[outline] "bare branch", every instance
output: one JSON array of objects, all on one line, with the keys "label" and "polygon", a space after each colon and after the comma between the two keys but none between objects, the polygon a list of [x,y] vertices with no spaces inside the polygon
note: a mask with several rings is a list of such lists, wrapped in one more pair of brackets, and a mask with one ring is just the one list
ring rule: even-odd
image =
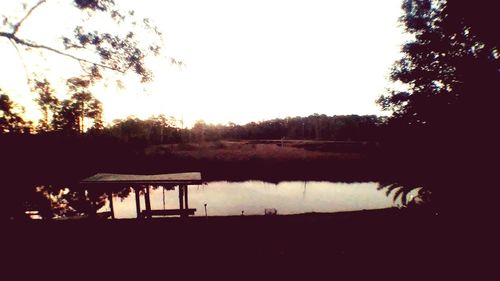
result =
[{"label": "bare branch", "polygon": [[13,41],[18,44],[33,48],[42,49],[44,49],[58,54],[72,59],[77,61],[95,65],[98,66],[115,71],[122,73],[125,73],[125,71],[116,67],[111,66],[91,61],[66,53],[48,46],[38,44],[27,41],[22,39],[18,37],[14,34],[12,33],[0,32],[0,37],[5,37],[12,41]]},{"label": "bare branch", "polygon": [[13,46],[16,50],[20,60],[23,66],[25,73],[28,85],[30,83],[30,79],[28,71],[26,64],[23,59],[21,54],[20,50],[14,41],[10,40],[9,41]]},{"label": "bare branch", "polygon": [[33,6],[21,20],[14,26],[14,30],[13,30],[12,34],[16,34],[18,31],[23,22],[30,16],[32,12],[42,4],[46,2],[46,0],[40,0],[37,4]]}]

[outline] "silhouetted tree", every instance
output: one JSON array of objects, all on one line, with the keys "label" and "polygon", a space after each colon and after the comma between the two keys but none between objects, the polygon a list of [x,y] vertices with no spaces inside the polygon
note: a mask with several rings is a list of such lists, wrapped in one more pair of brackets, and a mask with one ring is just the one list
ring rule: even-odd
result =
[{"label": "silhouetted tree", "polygon": [[38,93],[38,98],[34,99],[42,112],[42,116],[37,127],[37,131],[44,132],[50,131],[54,129],[53,125],[53,121],[58,111],[60,106],[59,101],[55,95],[55,90],[51,86],[48,80],[45,79],[41,81],[35,79],[33,90],[34,92]]},{"label": "silhouetted tree", "polygon": [[130,115],[127,119],[123,120],[116,120],[112,123],[114,123],[108,130],[110,134],[122,140],[127,143],[132,142],[138,141],[145,138],[146,134],[143,124],[141,124],[141,120]]},{"label": "silhouetted tree", "polygon": [[407,125],[417,125],[434,126],[442,128],[453,123],[467,122],[470,117],[464,117],[464,110],[472,110],[480,114],[486,98],[498,89],[500,64],[499,57],[498,40],[489,40],[496,37],[494,30],[488,30],[483,27],[484,16],[493,16],[490,11],[494,11],[496,5],[491,2],[481,1],[477,3],[462,4],[457,1],[406,0],[403,6],[405,13],[401,20],[405,27],[407,33],[414,35],[415,39],[403,46],[403,58],[394,65],[391,76],[392,80],[401,82],[408,86],[408,91],[393,91],[388,95],[381,97],[379,101],[383,108],[392,111],[395,118],[401,117]]},{"label": "silhouetted tree", "polygon": [[71,96],[69,100],[63,100],[53,121],[53,126],[55,130],[83,133],[89,128],[84,127],[86,122],[92,120],[93,124],[92,128],[99,130],[103,128],[102,117],[102,103],[94,97],[88,89],[91,84],[91,80],[75,77],[67,80],[67,85]]},{"label": "silhouetted tree", "polygon": [[29,133],[31,129],[31,123],[27,122],[21,117],[22,111],[19,106],[16,105],[12,102],[7,94],[2,93],[2,91],[0,88],[0,133]]},{"label": "silhouetted tree", "polygon": [[131,116],[124,120],[115,120],[112,126],[105,129],[105,133],[117,138],[127,143],[133,143],[138,145],[157,144],[181,142],[181,130],[175,127],[176,122],[175,118],[162,115],[153,116],[145,120],[142,120],[135,117]]},{"label": "silhouetted tree", "polygon": [[198,120],[194,125],[191,131],[192,131],[193,135],[195,140],[199,142],[205,141],[205,133],[207,129],[207,124],[202,120]]},{"label": "silhouetted tree", "polygon": [[391,80],[403,83],[408,90],[402,91],[395,90],[377,100],[383,108],[394,113],[389,121],[391,127],[390,142],[395,154],[403,156],[394,161],[403,161],[407,157],[409,163],[407,172],[419,178],[423,186],[431,190],[435,201],[439,206],[455,207],[476,203],[467,198],[469,188],[479,184],[475,181],[480,179],[477,166],[471,163],[480,163],[485,161],[481,156],[486,155],[492,147],[484,137],[491,132],[493,108],[492,100],[500,88],[500,59],[498,34],[488,23],[494,21],[499,5],[493,1],[477,1],[473,2],[459,1],[405,0],[403,6],[405,13],[401,20],[406,32],[415,38],[403,46],[403,58],[394,65],[391,76]]}]

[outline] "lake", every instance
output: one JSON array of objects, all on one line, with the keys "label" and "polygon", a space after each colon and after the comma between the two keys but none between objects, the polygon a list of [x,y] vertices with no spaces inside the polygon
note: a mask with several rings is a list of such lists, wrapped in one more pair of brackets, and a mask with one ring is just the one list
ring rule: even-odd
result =
[{"label": "lake", "polygon": [[[189,186],[189,207],[197,209],[194,216],[205,216],[205,203],[208,216],[253,215],[264,215],[265,209],[276,209],[278,214],[297,214],[314,212],[323,213],[387,208],[401,205],[399,201],[394,202],[391,196],[387,197],[384,190],[377,190],[378,182],[348,183],[317,181],[286,181],[275,184],[261,181],[230,182],[226,181],[216,181],[198,185]],[[173,209],[178,208],[178,190],[165,190],[160,187],[151,190],[151,209]],[[116,218],[136,218],[136,212],[134,192],[125,198],[113,197]],[[109,211],[109,204],[107,200],[105,205],[99,211]],[[141,194],[141,210],[145,208],[144,198]]]}]

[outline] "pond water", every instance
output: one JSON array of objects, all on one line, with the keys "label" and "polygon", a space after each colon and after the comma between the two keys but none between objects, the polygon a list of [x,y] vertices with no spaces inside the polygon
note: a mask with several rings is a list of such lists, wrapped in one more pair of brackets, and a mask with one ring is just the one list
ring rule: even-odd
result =
[{"label": "pond water", "polygon": [[[377,190],[378,182],[348,183],[309,181],[288,181],[275,184],[261,181],[251,181],[237,182],[217,181],[203,184],[189,186],[189,208],[196,208],[195,216],[205,216],[205,208],[203,204],[207,204],[207,216],[243,215],[264,215],[266,209],[276,209],[278,214],[297,214],[315,212],[335,212],[386,208],[400,205],[399,201],[394,202],[391,196],[387,197],[384,190]],[[177,186],[174,190],[164,190],[160,187],[150,191],[151,205],[152,209],[175,209],[179,207]],[[114,196],[113,200],[116,218],[136,218],[135,194],[131,192],[128,197],[122,199]],[[109,204],[107,200],[105,205],[99,211],[109,211]],[[144,198],[141,194],[141,211],[145,208]]]}]

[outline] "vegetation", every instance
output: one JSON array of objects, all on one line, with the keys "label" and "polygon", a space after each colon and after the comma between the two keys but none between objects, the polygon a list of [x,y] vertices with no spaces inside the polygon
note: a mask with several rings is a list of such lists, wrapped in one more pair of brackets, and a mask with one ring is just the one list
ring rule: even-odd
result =
[{"label": "vegetation", "polygon": [[8,95],[4,93],[3,94],[0,88],[0,134],[9,133],[29,133],[31,124],[23,119],[21,115],[22,109],[11,101]]},{"label": "vegetation", "polygon": [[433,200],[440,209],[450,214],[463,211],[463,206],[474,204],[474,210],[486,205],[479,197],[471,201],[471,197],[481,193],[474,187],[487,177],[487,168],[481,169],[477,166],[489,162],[485,157],[494,149],[488,140],[488,135],[493,125],[493,98],[500,86],[500,53],[498,36],[488,23],[496,17],[497,4],[490,1],[480,1],[473,4],[461,1],[405,0],[403,6],[405,13],[401,20],[406,32],[415,38],[403,46],[403,58],[394,65],[391,76],[392,80],[403,83],[407,87],[407,91],[392,91],[380,98],[378,102],[385,109],[391,111],[393,115],[389,120],[390,127],[385,142],[392,148],[393,160],[409,163],[396,172],[406,176],[406,181],[412,179],[411,183],[390,184],[391,189],[401,188],[403,194],[415,187],[423,186],[432,193]]},{"label": "vegetation", "polygon": [[217,125],[207,124],[203,121],[197,121],[191,129],[184,129],[176,127],[177,121],[172,117],[168,118],[162,115],[152,117],[147,120],[141,120],[134,117],[130,117],[124,120],[116,120],[114,124],[104,130],[104,134],[108,134],[125,141],[147,144],[179,143],[224,140],[260,140],[264,139],[273,140],[287,139],[318,140],[363,141],[377,141],[380,137],[384,119],[376,116],[360,116],[356,115],[338,116],[330,116],[315,114],[307,117],[297,117],[271,120],[259,122],[254,122],[244,125],[237,125],[233,123],[226,125]]},{"label": "vegetation", "polygon": [[[60,34],[58,43],[53,41],[53,45],[46,45],[35,41],[30,38],[23,37],[22,30],[27,25],[36,23],[31,22],[34,13],[38,12],[44,6],[54,7],[49,1],[39,0],[34,5],[24,1],[18,5],[24,7],[20,14],[2,14],[2,24],[0,24],[0,39],[8,40],[17,51],[21,57],[28,55],[38,55],[34,50],[41,51],[42,56],[48,53],[54,54],[72,61],[79,63],[82,69],[82,75],[91,80],[99,80],[110,73],[121,74],[133,73],[137,74],[142,82],[148,82],[153,78],[153,74],[146,65],[145,61],[148,56],[159,55],[161,48],[161,32],[146,18],[142,19],[137,17],[134,11],[123,11],[111,0],[74,0],[56,5],[68,5],[67,9],[77,9],[82,17],[76,19],[73,31],[69,34]],[[123,33],[118,33],[112,29],[119,25],[128,26],[129,30]],[[37,69],[26,69],[28,81],[32,79],[31,71],[36,73]],[[137,39],[137,32],[148,35]],[[97,21],[99,29],[94,29]]]},{"label": "vegetation", "polygon": [[[119,75],[136,74],[142,82],[148,82],[153,78],[153,74],[146,64],[146,58],[159,55],[161,50],[161,32],[146,18],[139,18],[134,11],[123,11],[111,0],[75,0],[58,3],[42,0],[10,4],[16,6],[12,13],[6,14],[7,9],[1,11],[0,40],[10,43],[17,52],[26,72],[27,81],[37,95],[36,101],[43,115],[36,128],[30,121],[23,120],[23,108],[15,104],[6,93],[0,93],[0,146],[2,150],[2,161],[5,167],[1,173],[6,175],[2,185],[7,186],[5,196],[12,199],[2,206],[2,217],[24,217],[24,211],[35,208],[46,217],[51,217],[58,208],[50,205],[59,205],[61,190],[71,185],[89,167],[100,157],[111,157],[126,154],[120,145],[106,137],[97,137],[98,132],[103,130],[102,113],[102,105],[90,92],[91,86],[104,78],[109,79],[117,79],[117,84],[122,85]],[[44,42],[39,42],[33,38],[27,38],[23,30],[36,23],[33,14],[49,11],[58,5],[66,5],[66,9],[78,11],[80,16],[74,18],[74,27],[72,31],[51,38],[51,31],[47,30]],[[51,60],[50,54],[66,59],[68,64],[75,63],[81,67],[81,73],[75,77],[60,77],[66,81],[67,97],[61,101],[56,97],[54,88],[49,80],[39,78],[41,71],[38,64],[24,64],[26,57],[34,61],[41,58]],[[71,193],[65,195],[65,204],[74,204],[76,211],[81,211],[82,202],[79,193],[73,189]],[[121,34],[116,32],[116,26],[125,26],[127,30]],[[38,193],[34,187],[39,187]],[[139,32],[142,37],[138,39]],[[29,135],[35,132],[39,134]]]},{"label": "vegetation", "polygon": [[[403,46],[403,58],[394,64],[390,79],[404,85],[405,91],[392,90],[379,98],[378,104],[392,114],[389,118],[351,115],[343,116],[314,115],[271,120],[246,124],[212,125],[199,120],[190,130],[179,126],[176,119],[162,115],[143,120],[132,117],[104,126],[102,119],[102,105],[93,95],[91,86],[107,71],[138,74],[143,82],[150,80],[153,74],[144,65],[146,53],[159,51],[156,45],[144,48],[132,33],[117,36],[101,31],[89,31],[80,25],[75,28],[73,37],[63,37],[59,48],[40,44],[22,37],[19,31],[34,12],[47,1],[41,0],[26,10],[23,17],[4,17],[0,38],[9,40],[15,47],[54,53],[81,63],[83,72],[80,76],[65,78],[68,93],[64,99],[57,98],[50,80],[28,79],[43,117],[36,124],[24,119],[24,109],[11,100],[8,93],[0,91],[0,142],[2,169],[0,216],[3,224],[5,269],[13,269],[14,275],[49,273],[51,278],[86,273],[94,278],[103,274],[92,272],[104,264],[108,274],[131,273],[128,264],[146,274],[152,269],[163,275],[181,269],[183,278],[194,273],[207,280],[207,274],[240,276],[242,272],[281,280],[285,276],[310,278],[315,275],[366,279],[364,275],[409,276],[425,279],[445,279],[454,276],[488,276],[495,260],[489,258],[498,244],[494,224],[498,210],[493,176],[496,165],[494,96],[500,87],[500,37],[493,27],[499,10],[494,1],[404,0],[401,24],[414,39]],[[287,216],[266,216],[195,217],[188,220],[124,220],[114,223],[103,223],[97,220],[33,223],[23,223],[28,211],[35,211],[44,219],[92,213],[91,206],[102,207],[107,195],[81,191],[77,182],[81,179],[98,172],[135,173],[161,173],[200,170],[206,180],[230,179],[372,181],[378,181],[389,196],[405,201],[409,192],[419,188],[418,200],[407,202],[407,206],[416,208],[372,210],[331,214],[306,214]],[[113,0],[72,0],[73,7],[91,16],[102,13],[118,23],[133,16],[133,12],[123,13],[115,9]],[[130,190],[117,187],[116,194],[122,198],[129,195]],[[161,259],[153,258],[152,252],[161,253]],[[18,271],[19,266],[32,270]]]},{"label": "vegetation", "polygon": [[[403,7],[405,13],[400,22],[413,39],[403,46],[403,57],[393,65],[391,80],[404,84],[406,91],[392,90],[379,98],[378,103],[393,115],[388,118],[373,116],[329,116],[316,114],[305,117],[290,117],[246,124],[211,125],[199,120],[191,129],[180,128],[174,118],[161,115],[144,120],[132,117],[104,126],[102,119],[102,106],[90,90],[105,68],[124,73],[130,69],[147,81],[152,77],[143,64],[145,55],[132,35],[121,38],[100,32],[87,32],[81,27],[76,27],[74,39],[62,38],[68,53],[18,37],[18,31],[33,12],[46,1],[40,1],[15,22],[6,17],[3,26],[12,30],[0,34],[15,45],[43,49],[81,62],[87,73],[66,79],[67,99],[57,99],[51,82],[45,79],[30,80],[43,116],[36,127],[30,122],[23,120],[22,108],[11,101],[8,95],[2,92],[0,96],[0,136],[7,184],[12,186],[12,201],[7,216],[17,216],[29,200],[43,204],[33,198],[42,194],[52,198],[84,176],[101,171],[150,173],[190,169],[208,171],[208,177],[217,178],[224,172],[240,178],[269,175],[271,171],[279,176],[323,178],[333,170],[350,178],[368,178],[385,182],[381,187],[396,198],[405,196],[415,188],[421,189],[421,198],[431,202],[433,210],[450,214],[459,213],[464,205],[473,205],[476,210],[485,205],[476,187],[491,184],[488,167],[478,168],[494,150],[491,139],[493,124],[493,96],[500,87],[500,53],[498,36],[483,19],[494,19],[495,4],[488,2],[471,6],[456,1],[404,0]],[[73,1],[76,8],[91,13],[106,13],[112,20],[121,21],[127,17],[114,9],[113,1]],[[75,212],[83,211],[79,193],[74,190],[64,194],[66,204],[74,204]],[[97,53],[100,60],[93,62],[77,57],[78,48]],[[40,192],[34,193],[33,186],[43,187]]]},{"label": "vegetation", "polygon": [[[65,105],[78,105],[78,100],[69,99],[61,103],[54,101],[54,106],[40,108],[50,113],[43,115],[52,117],[43,129],[39,125],[37,134],[0,134],[0,146],[6,151],[2,159],[10,165],[5,168],[4,184],[11,186],[9,197],[13,198],[6,214],[14,217],[23,216],[23,209],[42,210],[45,217],[85,213],[89,210],[82,201],[84,197],[77,188],[79,180],[98,172],[137,173],[149,174],[182,171],[201,171],[206,180],[234,179],[239,180],[258,178],[271,181],[287,179],[349,180],[372,179],[377,170],[370,171],[372,155],[377,150],[375,141],[365,141],[291,140],[276,137],[275,127],[268,126],[268,122],[256,123],[243,126],[228,126],[198,125],[190,129],[181,129],[174,126],[174,120],[159,115],[146,120],[131,118],[115,122],[112,126],[103,128],[93,127],[84,132],[78,124],[81,111],[76,111],[81,107]],[[370,117],[350,116],[327,117],[323,120],[353,120],[349,124],[358,124],[356,120],[374,120]],[[269,139],[243,139],[248,133],[257,130]],[[330,127],[339,131],[356,133],[356,129],[344,124],[340,127]],[[105,196],[96,195],[97,204],[103,204]],[[317,120],[318,115],[301,118],[306,122],[310,119]],[[293,131],[293,127],[283,126],[285,130]],[[280,120],[274,120],[269,123],[276,123]],[[228,141],[227,136],[235,137]],[[370,124],[375,129],[378,125]]]}]

